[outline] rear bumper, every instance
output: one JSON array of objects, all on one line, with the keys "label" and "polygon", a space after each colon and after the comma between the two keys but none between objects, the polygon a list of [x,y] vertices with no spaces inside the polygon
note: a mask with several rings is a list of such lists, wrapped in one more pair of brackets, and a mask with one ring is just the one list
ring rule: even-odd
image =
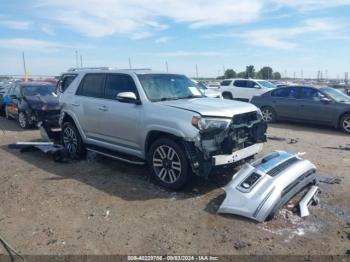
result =
[{"label": "rear bumper", "polygon": [[263,146],[263,143],[258,143],[253,145],[234,152],[232,154],[218,155],[212,157],[212,164],[213,166],[217,166],[229,164],[234,163],[252,156],[258,153],[262,150]]}]

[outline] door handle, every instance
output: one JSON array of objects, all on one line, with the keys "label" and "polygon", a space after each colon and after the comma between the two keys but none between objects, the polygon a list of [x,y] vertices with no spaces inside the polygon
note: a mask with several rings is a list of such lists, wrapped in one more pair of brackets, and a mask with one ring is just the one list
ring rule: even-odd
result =
[{"label": "door handle", "polygon": [[108,111],[108,108],[105,106],[101,106],[97,108],[101,111]]},{"label": "door handle", "polygon": [[71,105],[75,107],[77,107],[81,105],[78,103],[72,103]]}]

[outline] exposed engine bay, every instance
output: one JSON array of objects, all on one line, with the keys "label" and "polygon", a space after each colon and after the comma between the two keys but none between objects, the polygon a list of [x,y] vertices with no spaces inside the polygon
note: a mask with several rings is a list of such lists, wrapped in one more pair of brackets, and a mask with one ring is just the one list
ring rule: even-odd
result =
[{"label": "exposed engine bay", "polygon": [[[222,126],[210,128],[204,130],[200,130],[198,135],[195,139],[194,143],[186,143],[185,147],[186,147],[189,157],[192,160],[194,172],[202,176],[207,176],[213,166],[223,164],[228,164],[236,162],[233,156],[231,161],[223,161],[219,164],[214,158],[218,156],[226,157],[230,158],[233,153],[251,147],[253,149],[254,145],[261,144],[267,141],[266,131],[267,129],[267,124],[261,119],[261,115],[257,110],[252,112],[235,115],[227,126],[223,127]],[[256,148],[252,153],[248,153],[249,157],[256,154]]]},{"label": "exposed engine bay", "polygon": [[310,161],[302,159],[298,154],[281,151],[275,151],[249,164],[245,164],[233,177],[230,183],[224,187],[226,193],[226,197],[218,211],[220,213],[227,213],[244,216],[260,222],[271,219],[278,211],[282,207],[305,188],[311,187],[309,191],[300,202],[300,209],[302,217],[308,215],[307,207],[312,202],[318,203],[317,195],[318,187],[314,185],[318,183],[316,175],[316,168]]}]

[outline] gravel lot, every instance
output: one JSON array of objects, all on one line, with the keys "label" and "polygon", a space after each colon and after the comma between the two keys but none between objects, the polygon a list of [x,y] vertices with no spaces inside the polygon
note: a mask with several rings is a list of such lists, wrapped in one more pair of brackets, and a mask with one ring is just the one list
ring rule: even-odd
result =
[{"label": "gravel lot", "polygon": [[[304,220],[283,209],[276,219],[266,223],[258,224],[252,221],[232,215],[217,215],[216,211],[224,197],[222,187],[231,179],[234,170],[223,170],[208,180],[196,179],[180,193],[169,192],[149,182],[147,168],[140,166],[134,166],[92,154],[84,161],[62,164],[53,162],[51,158],[39,152],[20,153],[6,148],[9,143],[39,139],[39,132],[35,130],[21,131],[15,121],[8,121],[0,117],[0,194],[1,198],[0,213],[0,234],[19,251],[23,254],[189,254],[195,255],[216,254],[345,254],[350,247],[350,173],[350,151],[325,148],[350,144],[350,137],[330,128],[283,123],[271,125],[268,134],[299,139],[299,143],[291,144],[286,141],[276,141],[270,140],[265,144],[264,153],[277,149],[308,153],[305,157],[313,162],[319,169],[319,174],[335,176],[341,178],[341,184],[321,184],[323,192],[320,196],[320,206],[310,208],[312,215]],[[0,253],[5,253],[1,246]]]}]

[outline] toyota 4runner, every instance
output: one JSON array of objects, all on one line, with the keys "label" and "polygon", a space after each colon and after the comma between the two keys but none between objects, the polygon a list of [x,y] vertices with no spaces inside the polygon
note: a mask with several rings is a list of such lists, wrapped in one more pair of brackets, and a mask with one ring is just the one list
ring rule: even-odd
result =
[{"label": "toyota 4runner", "polygon": [[135,164],[148,164],[150,171],[154,178],[160,185],[174,189],[182,187],[193,173],[199,176],[208,176],[214,167],[230,164],[252,157],[260,151],[266,139],[266,125],[262,119],[260,110],[252,104],[236,101],[223,100],[205,97],[195,83],[185,76],[179,74],[159,73],[149,70],[114,70],[104,68],[100,69],[76,69],[63,74],[58,84],[59,99],[61,107],[60,123],[62,130],[62,142],[72,158],[80,158],[86,150]]}]

